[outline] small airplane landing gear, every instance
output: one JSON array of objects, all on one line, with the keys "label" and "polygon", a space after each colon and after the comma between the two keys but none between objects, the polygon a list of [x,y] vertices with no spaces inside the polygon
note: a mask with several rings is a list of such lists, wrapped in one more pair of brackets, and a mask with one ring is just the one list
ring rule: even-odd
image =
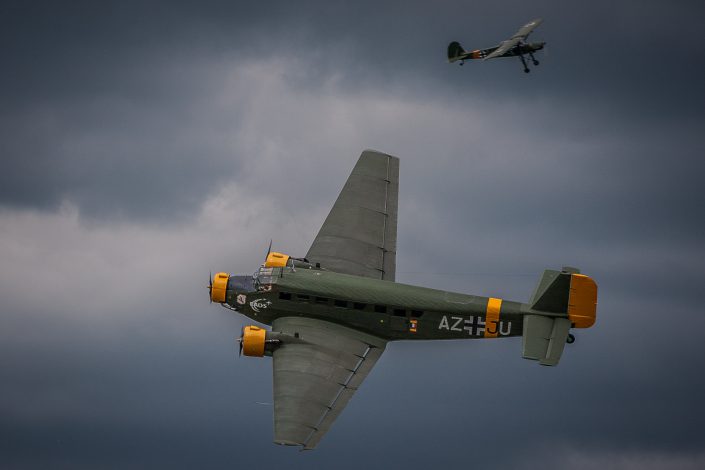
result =
[{"label": "small airplane landing gear", "polygon": [[523,54],[519,54],[519,56],[521,60],[524,67],[524,72],[529,74],[530,70],[527,65],[524,57]]},{"label": "small airplane landing gear", "polygon": [[539,61],[535,59],[535,58],[532,52],[529,52],[529,55],[531,58],[534,66],[538,66],[539,65]]},{"label": "small airplane landing gear", "polygon": [[568,334],[566,341],[567,344],[571,344],[575,342],[575,336],[572,334]]}]

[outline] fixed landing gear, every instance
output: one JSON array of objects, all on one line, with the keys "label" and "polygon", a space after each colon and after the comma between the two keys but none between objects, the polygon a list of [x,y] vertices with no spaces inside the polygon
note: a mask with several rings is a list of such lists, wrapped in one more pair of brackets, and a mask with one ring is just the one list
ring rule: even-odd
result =
[{"label": "fixed landing gear", "polygon": [[575,336],[572,334],[568,334],[566,341],[567,344],[571,344],[575,342]]},{"label": "fixed landing gear", "polygon": [[525,60],[523,54],[519,54],[519,56],[521,60],[524,67],[524,72],[529,74],[530,70],[527,65]]},{"label": "fixed landing gear", "polygon": [[535,58],[532,52],[529,52],[529,55],[531,58],[534,66],[538,66],[539,65],[539,61],[535,59]]},{"label": "fixed landing gear", "polygon": [[[524,72],[529,74],[530,70],[527,65],[526,61],[523,54],[518,54],[521,60],[524,67]],[[534,66],[538,66],[540,62],[535,58],[532,52],[527,52],[530,57],[532,62]]]}]

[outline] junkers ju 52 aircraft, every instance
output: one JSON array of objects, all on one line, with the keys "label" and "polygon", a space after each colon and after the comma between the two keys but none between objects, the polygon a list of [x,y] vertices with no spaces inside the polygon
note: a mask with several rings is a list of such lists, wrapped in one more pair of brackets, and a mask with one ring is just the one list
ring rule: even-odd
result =
[{"label": "junkers ju 52 aircraft", "polygon": [[273,369],[274,443],[312,448],[316,446],[374,366],[390,340],[411,340],[505,338],[523,336],[522,357],[550,366],[558,364],[566,343],[574,342],[569,329],[592,327],[596,317],[597,287],[592,279],[573,268],[545,271],[528,303],[465,294],[395,283],[399,158],[377,152],[364,150],[305,257],[296,258],[269,250],[264,263],[253,275],[231,275],[221,271],[210,282],[210,299],[242,314],[263,325],[271,325],[271,331],[257,325],[245,326],[239,341],[241,354],[254,357],[271,356]]},{"label": "junkers ju 52 aircraft", "polygon": [[544,48],[546,42],[540,42],[528,43],[524,42],[528,36],[535,28],[541,24],[543,20],[539,18],[533,20],[520,28],[510,39],[503,41],[498,45],[494,47],[485,49],[479,49],[467,52],[461,46],[458,42],[451,42],[448,47],[448,61],[452,63],[459,61],[462,66],[465,60],[474,59],[479,59],[486,60],[499,57],[508,57],[519,56],[523,64],[525,74],[530,72],[525,59],[523,55],[528,54],[532,61],[533,65],[538,66],[540,62],[534,58],[533,53]]}]

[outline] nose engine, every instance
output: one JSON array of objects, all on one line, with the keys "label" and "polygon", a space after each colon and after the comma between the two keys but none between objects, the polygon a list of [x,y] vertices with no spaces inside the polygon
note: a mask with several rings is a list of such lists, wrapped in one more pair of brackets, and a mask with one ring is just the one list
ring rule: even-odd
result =
[{"label": "nose engine", "polygon": [[226,296],[228,284],[229,277],[231,276],[227,273],[221,272],[216,274],[214,278],[210,279],[209,284],[209,290],[210,298],[211,302],[222,303],[226,303]]}]

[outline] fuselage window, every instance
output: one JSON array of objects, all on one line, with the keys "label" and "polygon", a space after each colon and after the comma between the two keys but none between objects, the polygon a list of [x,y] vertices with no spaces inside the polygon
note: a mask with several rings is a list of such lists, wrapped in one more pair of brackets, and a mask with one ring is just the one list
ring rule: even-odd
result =
[{"label": "fuselage window", "polygon": [[375,305],[374,308],[375,312],[380,313],[386,313],[387,311],[387,307],[384,305]]},{"label": "fuselage window", "polygon": [[279,298],[283,300],[291,300],[292,296],[290,293],[284,292],[280,292],[279,294]]},{"label": "fuselage window", "polygon": [[308,302],[310,299],[309,295],[297,294],[297,300],[305,302]]},{"label": "fuselage window", "polygon": [[328,303],[328,300],[330,299],[323,297],[316,297],[315,299],[316,303],[320,303],[324,304]]},{"label": "fuselage window", "polygon": [[347,308],[348,306],[348,302],[340,300],[334,300],[334,306],[336,307],[343,308]]},{"label": "fuselage window", "polygon": [[360,310],[364,310],[366,306],[366,304],[365,303],[361,303],[355,302],[353,305],[354,309]]},{"label": "fuselage window", "polygon": [[424,312],[419,310],[411,310],[411,317],[413,317],[418,318],[422,316]]},{"label": "fuselage window", "polygon": [[406,316],[406,312],[405,309],[394,309],[393,312],[394,316],[404,317]]}]

